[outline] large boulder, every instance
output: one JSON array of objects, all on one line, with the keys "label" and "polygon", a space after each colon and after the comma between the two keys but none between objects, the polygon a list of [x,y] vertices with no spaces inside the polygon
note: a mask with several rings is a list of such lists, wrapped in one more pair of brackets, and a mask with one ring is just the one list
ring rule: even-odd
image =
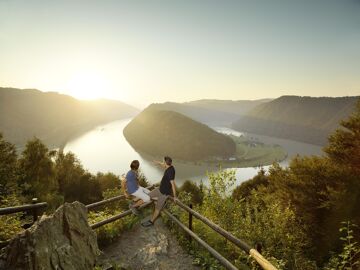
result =
[{"label": "large boulder", "polygon": [[89,226],[87,220],[87,210],[85,206],[77,201],[73,203],[66,203],[57,209],[55,213],[49,216],[44,216],[30,228],[25,231],[14,238],[3,252],[3,259],[0,263],[0,269],[19,270],[17,269],[28,270],[48,270],[52,269],[57,270],[61,269],[65,270],[86,270],[94,268],[99,251],[95,232]]}]

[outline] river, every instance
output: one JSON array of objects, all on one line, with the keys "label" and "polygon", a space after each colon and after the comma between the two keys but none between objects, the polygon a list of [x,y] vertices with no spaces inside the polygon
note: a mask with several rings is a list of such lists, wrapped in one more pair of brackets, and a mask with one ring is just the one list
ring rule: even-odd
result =
[{"label": "river", "polygon": [[[92,173],[103,172],[112,172],[118,175],[128,172],[130,162],[135,159],[139,159],[142,172],[145,174],[150,183],[155,183],[160,181],[163,173],[161,169],[155,166],[150,159],[140,154],[134,150],[124,137],[123,132],[124,128],[132,119],[125,119],[99,126],[68,142],[64,148],[64,152],[72,151],[77,156],[85,168]],[[268,144],[277,144],[282,146],[288,154],[288,158],[279,164],[282,166],[287,166],[290,158],[297,154],[302,155],[317,155],[321,154],[321,147],[314,145],[288,140],[258,135],[238,132],[229,128],[223,127],[211,127],[222,133],[238,135],[242,134],[253,138]],[[199,166],[189,163],[174,164],[176,171],[176,180],[179,187],[186,180],[197,182],[203,181],[206,185],[207,181],[206,173],[207,168],[203,166]],[[260,168],[252,167],[246,168],[236,168],[236,174],[237,184],[249,179],[256,175]],[[270,166],[263,166],[266,169]]]}]

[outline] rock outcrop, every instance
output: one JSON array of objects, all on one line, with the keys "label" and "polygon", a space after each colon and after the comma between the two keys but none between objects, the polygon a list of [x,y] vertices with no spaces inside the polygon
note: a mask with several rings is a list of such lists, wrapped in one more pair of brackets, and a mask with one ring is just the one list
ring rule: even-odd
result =
[{"label": "rock outcrop", "polygon": [[21,269],[26,270],[92,270],[96,262],[96,259],[99,254],[96,235],[89,226],[87,220],[87,211],[84,205],[78,202],[66,203],[55,211],[54,215],[44,216],[30,228],[20,234],[12,240],[7,248],[3,251],[2,262],[0,260],[0,269],[15,270]]}]

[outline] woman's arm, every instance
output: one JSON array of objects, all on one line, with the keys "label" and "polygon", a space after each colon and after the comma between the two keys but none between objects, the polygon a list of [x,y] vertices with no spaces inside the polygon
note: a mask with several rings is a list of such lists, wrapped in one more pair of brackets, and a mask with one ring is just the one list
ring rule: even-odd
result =
[{"label": "woman's arm", "polygon": [[123,175],[121,178],[121,187],[123,190],[124,194],[126,198],[129,198],[130,196],[127,191],[127,188],[126,179]]}]

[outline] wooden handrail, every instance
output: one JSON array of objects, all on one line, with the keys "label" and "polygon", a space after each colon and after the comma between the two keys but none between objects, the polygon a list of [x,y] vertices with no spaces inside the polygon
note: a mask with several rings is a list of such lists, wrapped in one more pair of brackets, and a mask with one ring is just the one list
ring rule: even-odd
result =
[{"label": "wooden handrail", "polygon": [[8,207],[4,208],[0,208],[0,215],[6,215],[20,212],[24,212],[36,209],[44,208],[47,207],[48,204],[45,202],[41,202],[43,203],[28,204],[20,206]]},{"label": "wooden handrail", "polygon": [[224,257],[209,245],[197,235],[189,229],[176,218],[168,211],[165,209],[162,211],[173,221],[188,234],[202,246],[219,261],[222,265],[228,269],[233,270],[238,270],[238,268],[236,267]]},{"label": "wooden handrail", "polygon": [[[119,196],[111,197],[111,198],[96,202],[86,205],[86,208],[89,210],[87,211],[92,210],[96,208],[113,202],[118,201],[126,197],[124,196],[126,195],[117,195]],[[151,189],[156,186],[154,185],[152,185],[146,188]]]},{"label": "wooden handrail", "polygon": [[[102,226],[115,221],[126,216],[131,214],[132,212],[131,210],[127,210],[127,211],[121,213],[117,215],[113,216],[109,218],[96,223],[90,225],[91,228],[94,229],[95,229]],[[142,204],[139,208],[140,209],[144,208],[153,203],[152,202],[151,200],[150,202]]]},{"label": "wooden handrail", "polygon": [[86,205],[87,210],[90,211],[88,210],[93,210],[93,209],[104,205],[112,202],[120,200],[126,197],[124,196],[126,195],[121,195],[117,196],[107,199],[97,202]]},{"label": "wooden handrail", "polygon": [[214,230],[214,231],[218,233],[233,243],[244,251],[256,260],[257,262],[263,269],[268,270],[278,270],[268,261],[255,249],[251,248],[248,244],[241,240],[235,237],[234,235],[227,231],[222,228],[197,212],[187,206],[177,199],[176,200],[172,197],[170,197],[175,204],[179,206],[183,209],[197,218]]}]

